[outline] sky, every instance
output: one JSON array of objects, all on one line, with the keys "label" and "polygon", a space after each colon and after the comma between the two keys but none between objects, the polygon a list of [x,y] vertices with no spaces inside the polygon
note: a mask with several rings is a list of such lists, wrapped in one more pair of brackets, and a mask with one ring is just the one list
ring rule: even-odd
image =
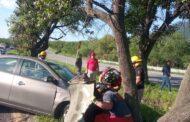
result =
[{"label": "sky", "polygon": [[0,38],[8,38],[9,36],[9,34],[7,24],[6,22],[10,16],[13,12],[13,11],[16,6],[15,1],[17,0],[0,0]]},{"label": "sky", "polygon": [[[0,38],[9,38],[10,35],[8,31],[7,21],[13,12],[16,6],[15,0],[0,0]],[[107,25],[103,23],[99,20],[100,21],[96,21],[97,25],[94,25],[94,27],[92,27],[92,30],[94,30],[94,34],[89,36],[89,35],[86,34],[82,35],[78,33],[72,34],[74,33],[69,33],[61,40],[68,41],[73,41],[88,40],[90,38],[96,38],[98,39],[103,37],[104,35],[108,34],[112,34],[111,30]],[[59,33],[57,31],[52,34],[53,37],[59,37]],[[178,21],[180,20],[178,19],[172,22],[174,23]],[[158,13],[162,16],[163,13]],[[162,22],[160,21],[156,22],[158,23]]]},{"label": "sky", "polygon": [[[14,10],[16,6],[15,0],[0,0],[0,38],[9,38],[10,36],[8,29],[9,29],[7,25],[7,21],[11,15],[12,15]],[[101,38],[106,34],[111,34],[111,29],[103,23],[101,21],[100,23],[102,23],[101,25],[93,27],[92,29],[94,30],[94,34],[89,36],[90,35],[82,35],[77,33],[73,34],[74,33],[69,33],[61,40],[69,41],[73,41],[88,40],[90,38]],[[51,35],[54,37],[59,37],[59,36],[58,32],[56,32]]]}]

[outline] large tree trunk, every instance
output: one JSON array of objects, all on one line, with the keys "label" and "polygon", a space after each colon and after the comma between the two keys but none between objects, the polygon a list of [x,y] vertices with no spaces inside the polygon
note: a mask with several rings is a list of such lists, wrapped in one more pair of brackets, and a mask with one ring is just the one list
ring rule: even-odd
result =
[{"label": "large tree trunk", "polygon": [[37,52],[36,48],[33,47],[30,51],[31,51],[31,56],[33,57],[37,57],[38,55],[38,50]]},{"label": "large tree trunk", "polygon": [[122,84],[124,91],[125,95],[125,99],[127,103],[130,107],[132,112],[132,114],[134,117],[136,122],[140,122],[142,121],[141,118],[139,104],[137,101],[136,96],[135,84],[134,71],[132,69],[132,65],[130,61],[130,57],[129,48],[126,38],[126,36],[124,32],[120,32],[116,29],[113,29],[113,30],[115,37],[117,47],[117,51],[119,60],[119,65],[121,73],[122,79]]},{"label": "large tree trunk", "polygon": [[175,104],[173,106],[171,110],[158,120],[158,122],[190,122],[190,93],[189,95],[190,89],[190,65],[189,65],[185,75],[181,83],[178,94],[176,98]]},{"label": "large tree trunk", "polygon": [[148,71],[147,64],[148,66],[147,61],[148,61],[148,57],[145,53],[141,53],[142,65],[144,71],[144,75],[145,79],[144,78],[145,82],[149,82]]},{"label": "large tree trunk", "polygon": [[125,97],[126,101],[131,108],[133,116],[134,116],[136,122],[141,122],[141,119],[139,106],[138,102],[136,98],[136,92],[134,78],[132,75],[132,65],[130,59],[129,46],[127,40],[125,28],[124,19],[125,1],[123,0],[116,0],[112,1],[112,5],[111,9],[113,10],[108,10],[102,3],[96,4],[100,7],[106,11],[104,11],[96,9],[93,8],[93,2],[96,3],[98,2],[96,0],[96,2],[92,0],[86,0],[86,6],[85,10],[90,17],[93,17],[98,18],[105,22],[106,23],[111,27],[113,32],[115,36],[115,41],[116,41],[118,57],[120,70],[121,71],[122,81],[123,90],[125,94]]},{"label": "large tree trunk", "polygon": [[139,56],[140,54],[142,61],[142,65],[144,72],[145,82],[149,82],[148,78],[149,80],[148,74],[148,70],[147,66],[148,60],[149,55],[153,47],[154,46],[150,47],[147,46],[151,44],[149,43],[150,44],[146,44],[147,41],[145,40],[150,40],[147,35],[141,35],[140,37],[139,52],[140,50],[139,54],[140,52]]}]

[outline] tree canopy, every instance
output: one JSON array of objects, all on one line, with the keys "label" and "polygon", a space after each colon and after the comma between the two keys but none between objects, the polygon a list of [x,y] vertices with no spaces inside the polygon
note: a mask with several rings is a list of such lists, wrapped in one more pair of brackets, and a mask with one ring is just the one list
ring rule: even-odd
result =
[{"label": "tree canopy", "polygon": [[182,17],[187,17],[187,16],[190,12],[189,13],[189,8],[190,2],[189,1],[171,0],[164,0],[166,1],[160,0],[127,0],[128,8],[127,7],[127,12],[125,18],[125,23],[126,29],[129,34],[138,36],[139,37],[138,46],[139,54],[136,55],[140,55],[143,61],[143,67],[145,71],[146,77],[146,79],[148,79],[147,68],[147,61],[150,54],[154,46],[161,36],[164,35],[169,34],[168,31],[173,32],[174,32],[175,28],[172,24],[172,23],[175,19],[184,16]]},{"label": "tree canopy", "polygon": [[[14,39],[21,42],[21,43],[25,42],[25,44],[24,48],[30,50],[33,56],[36,56],[37,53],[48,48],[48,44],[49,38],[58,39],[64,37],[67,32],[67,31],[72,30],[72,31],[80,29],[81,21],[85,21],[85,16],[84,12],[80,8],[80,1],[76,0],[71,1],[69,0],[17,0],[17,3],[18,7],[17,7],[9,21],[11,29],[10,30]],[[52,37],[51,35],[56,29],[61,32],[59,36],[60,37]]]}]

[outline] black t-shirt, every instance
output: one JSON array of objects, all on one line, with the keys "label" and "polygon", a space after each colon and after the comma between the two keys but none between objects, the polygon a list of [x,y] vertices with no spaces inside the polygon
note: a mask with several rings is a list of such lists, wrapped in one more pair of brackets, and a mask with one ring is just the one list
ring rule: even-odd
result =
[{"label": "black t-shirt", "polygon": [[136,68],[135,69],[136,76],[140,76],[141,80],[140,84],[137,85],[137,89],[144,89],[144,71],[142,67],[140,66]]}]

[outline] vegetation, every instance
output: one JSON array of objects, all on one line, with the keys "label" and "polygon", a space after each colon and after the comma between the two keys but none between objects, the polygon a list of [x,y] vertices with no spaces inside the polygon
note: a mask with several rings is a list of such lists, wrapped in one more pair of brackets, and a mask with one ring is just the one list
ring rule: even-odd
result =
[{"label": "vegetation", "polygon": [[160,43],[157,43],[155,47],[151,53],[149,59],[149,64],[153,65],[154,66],[158,65],[161,66],[164,62],[165,60],[169,60],[171,61],[173,66],[172,67],[184,69],[188,66],[190,58],[189,49],[190,51],[190,39],[186,39],[181,33],[175,32],[177,33],[171,34],[165,37],[160,40]]},{"label": "vegetation", "polygon": [[[158,66],[162,66],[165,60],[171,60],[173,69],[174,68],[178,68],[185,69],[189,63],[190,58],[190,54],[188,53],[190,49],[190,39],[185,37],[181,33],[177,31],[177,32],[162,37],[159,42],[157,42],[149,57],[148,62],[149,65]],[[98,59],[105,60],[114,61],[118,61],[118,59],[116,51],[116,47],[114,43],[114,39],[111,35],[107,35],[104,37],[96,41],[83,41],[82,44],[81,51],[83,55],[84,59],[88,57],[90,51],[95,51]],[[78,42],[74,42],[56,41],[51,41],[50,43],[50,47],[54,49],[56,52],[64,55],[75,56]],[[138,52],[138,47],[137,43],[139,38],[137,37],[132,37],[130,43],[130,49],[131,55],[136,55]]]},{"label": "vegetation", "polygon": [[[97,58],[100,59],[105,60],[118,61],[118,58],[116,54],[116,48],[115,44],[114,39],[111,35],[107,35],[102,38],[102,39],[95,41],[82,41],[81,52],[83,56],[87,58],[88,57],[90,52],[93,51],[97,52],[96,53]],[[56,53],[64,54],[65,55],[74,56],[76,55],[78,42],[74,42],[56,41],[50,41],[50,47],[54,49]]]},{"label": "vegetation", "polygon": [[145,79],[148,80],[148,78],[147,65],[149,56],[153,48],[163,35],[166,35],[173,32],[175,29],[175,24],[171,24],[176,18],[181,17],[183,16],[183,18],[187,17],[187,14],[184,16],[184,13],[190,13],[188,12],[190,2],[186,1],[180,2],[182,1],[174,0],[164,0],[166,1],[160,0],[145,0],[141,1],[137,0],[126,0],[129,5],[127,13],[125,17],[125,24],[127,32],[133,35],[134,36],[138,36],[139,38],[137,45],[138,43],[138,51],[139,49],[138,55],[140,55],[142,59],[142,64],[145,74]]},{"label": "vegetation", "polygon": [[[84,12],[79,9],[80,5],[80,1],[78,0],[63,0],[59,1],[55,0],[24,0],[26,1],[21,0],[17,0],[17,2],[16,2],[18,6],[15,10],[13,15],[11,16],[9,21],[10,27],[10,31],[15,42],[19,48],[20,50],[29,51],[31,56],[37,56],[38,52],[39,52],[48,48],[48,44],[49,38],[58,39],[62,38],[66,33],[69,30],[78,30],[78,25],[82,25],[78,22],[85,20]],[[54,30],[56,30],[60,33],[59,37],[52,37],[51,34],[52,34]]]}]

